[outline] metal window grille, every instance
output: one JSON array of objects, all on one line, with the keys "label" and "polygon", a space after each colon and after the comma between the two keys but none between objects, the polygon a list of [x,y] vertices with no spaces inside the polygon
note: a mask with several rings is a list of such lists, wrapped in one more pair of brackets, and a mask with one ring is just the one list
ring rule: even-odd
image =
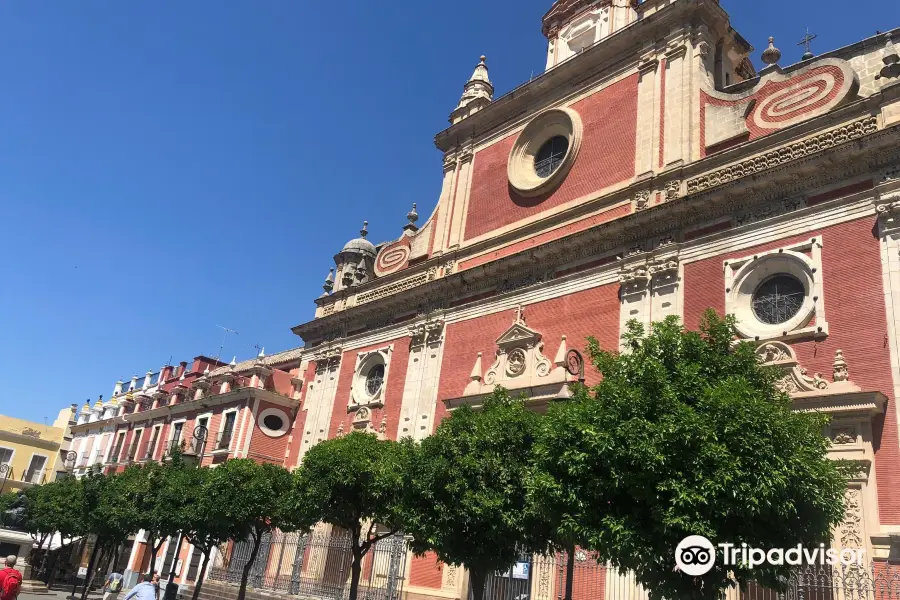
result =
[{"label": "metal window grille", "polygon": [[777,275],[763,282],[753,294],[752,303],[753,312],[761,322],[772,325],[784,323],[794,317],[800,310],[806,295],[806,291],[802,283],[794,277],[789,275]]},{"label": "metal window grille", "polygon": [[567,153],[569,146],[569,142],[567,138],[562,136],[555,136],[549,140],[539,149],[538,153],[535,157],[535,170],[538,176],[542,178],[547,178],[559,168],[563,161]]}]

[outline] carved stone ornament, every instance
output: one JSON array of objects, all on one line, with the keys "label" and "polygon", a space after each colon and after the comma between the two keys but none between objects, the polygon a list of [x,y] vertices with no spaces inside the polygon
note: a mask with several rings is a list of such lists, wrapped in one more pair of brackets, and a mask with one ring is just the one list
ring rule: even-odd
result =
[{"label": "carved stone ornament", "polygon": [[439,319],[434,320],[427,320],[409,327],[409,333],[412,339],[411,344],[416,347],[426,344],[438,344],[443,340],[444,321]]},{"label": "carved stone ornament", "polygon": [[854,444],[857,442],[857,438],[853,429],[849,428],[840,428],[832,431],[832,438],[831,440],[834,445],[843,445]]},{"label": "carved stone ornament", "polygon": [[509,390],[520,389],[569,381],[565,367],[567,349],[564,335],[554,364],[542,354],[543,346],[542,335],[525,324],[524,311],[521,306],[516,309],[516,315],[512,325],[495,341],[498,347],[494,362],[482,377],[482,355],[479,353],[468,384],[465,389],[463,396],[472,396],[490,393],[498,384]]},{"label": "carved stone ornament", "polygon": [[769,342],[759,346],[756,353],[762,365],[780,367],[786,370],[784,377],[779,381],[778,386],[784,392],[792,395],[812,393],[821,394],[836,394],[857,392],[861,389],[849,381],[849,371],[841,350],[836,351],[833,382],[828,382],[823,378],[821,373],[814,373],[811,377],[805,368],[801,367],[791,346],[782,342]]},{"label": "carved stone ornament", "polygon": [[743,161],[705,175],[688,180],[687,185],[687,194],[695,194],[746,177],[769,170],[802,157],[809,156],[873,133],[878,130],[877,116],[862,119],[798,142]]},{"label": "carved stone ornament", "polygon": [[761,345],[757,350],[757,355],[762,365],[782,367],[789,370],[785,376],[779,381],[778,386],[784,393],[792,394],[803,392],[809,392],[828,389],[829,383],[823,378],[820,373],[816,373],[811,377],[807,374],[807,370],[799,365],[793,350],[789,345],[779,342],[772,342]]},{"label": "carved stone ornament", "polygon": [[862,527],[862,497],[861,490],[854,488],[848,488],[845,494],[845,517],[841,527],[841,544],[843,548],[855,548],[859,549],[864,548],[863,544]]},{"label": "carved stone ornament", "polygon": [[366,427],[370,423],[371,419],[371,412],[367,407],[362,407],[357,410],[355,414],[353,419],[353,423],[354,427],[359,428]]},{"label": "carved stone ornament", "polygon": [[681,180],[673,180],[666,183],[664,188],[665,194],[665,201],[667,202],[675,200],[680,197],[681,184]]},{"label": "carved stone ornament", "polygon": [[641,190],[636,193],[635,198],[635,210],[640,211],[649,208],[650,204],[650,197],[651,193],[650,190]]}]

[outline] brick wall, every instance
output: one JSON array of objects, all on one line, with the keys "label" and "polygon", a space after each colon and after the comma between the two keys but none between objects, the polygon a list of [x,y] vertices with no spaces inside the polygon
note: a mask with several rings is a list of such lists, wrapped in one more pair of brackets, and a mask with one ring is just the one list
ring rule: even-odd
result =
[{"label": "brick wall", "polygon": [[[527,326],[541,333],[544,344],[543,355],[552,361],[560,344],[562,335],[566,335],[568,348],[584,350],[587,336],[594,335],[604,348],[613,349],[618,346],[618,333],[619,312],[618,285],[606,285],[566,296],[525,306],[525,317]],[[439,387],[438,404],[434,423],[438,423],[447,415],[442,400],[461,396],[479,352],[483,353],[484,369],[488,368],[496,351],[496,339],[513,324],[514,311],[508,310],[448,325],[445,337],[445,345]],[[585,371],[588,384],[596,382],[599,375],[589,366]]]},{"label": "brick wall", "polygon": [[735,252],[685,265],[685,325],[690,328],[697,328],[703,309],[710,307],[724,313],[725,297],[722,262],[729,258],[737,258],[817,237],[822,239],[823,287],[826,315],[830,330],[829,336],[820,342],[808,341],[792,343],[800,364],[811,372],[821,372],[829,380],[836,349],[842,349],[850,368],[851,380],[864,390],[883,392],[889,399],[886,414],[875,419],[873,428],[879,511],[882,524],[900,524],[900,455],[889,350],[886,340],[887,329],[879,243],[872,233],[874,222],[870,219],[860,219]]},{"label": "brick wall", "polygon": [[584,134],[579,155],[570,172],[558,188],[546,195],[536,198],[522,198],[509,187],[507,173],[507,159],[518,135],[512,135],[477,153],[474,158],[471,191],[465,226],[465,239],[470,239],[634,177],[637,110],[637,92],[638,74],[611,85],[571,106],[582,118]]},{"label": "brick wall", "polygon": [[260,401],[258,406],[256,422],[253,429],[249,447],[249,458],[283,465],[288,436],[288,432],[278,437],[271,437],[262,432],[260,428],[261,422],[259,416],[264,411],[270,408],[282,411],[289,420],[291,409],[278,404]]},{"label": "brick wall", "polygon": [[591,228],[595,226],[621,217],[630,214],[632,210],[630,204],[624,204],[601,212],[592,216],[557,228],[509,245],[499,249],[460,263],[459,270],[463,270],[471,268],[521,252],[534,248],[547,243]]},{"label": "brick wall", "polygon": [[414,556],[411,557],[409,585],[434,589],[440,589],[442,584],[442,576],[444,565],[439,561],[434,553],[430,552],[420,557]]}]

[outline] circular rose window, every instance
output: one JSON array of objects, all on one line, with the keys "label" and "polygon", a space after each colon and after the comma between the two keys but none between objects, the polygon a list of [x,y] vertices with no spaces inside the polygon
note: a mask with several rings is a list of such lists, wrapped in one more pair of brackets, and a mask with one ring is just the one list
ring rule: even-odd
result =
[{"label": "circular rose window", "polygon": [[510,153],[508,161],[508,176],[511,187],[521,196],[532,197],[548,193],[561,183],[574,163],[581,145],[582,133],[582,123],[578,113],[569,108],[557,108],[543,112],[530,122],[518,137]]}]

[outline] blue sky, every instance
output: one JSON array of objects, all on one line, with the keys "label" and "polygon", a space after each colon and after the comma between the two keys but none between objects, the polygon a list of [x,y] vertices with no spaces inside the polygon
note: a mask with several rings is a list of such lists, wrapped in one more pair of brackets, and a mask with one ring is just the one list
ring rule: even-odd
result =
[{"label": "blue sky", "polygon": [[[543,70],[546,52],[539,21],[550,0],[462,0],[438,4],[419,0],[320,2],[298,0],[146,2],[32,0],[0,3],[0,255],[4,267],[0,287],[0,412],[43,422],[71,403],[110,394],[115,380],[201,354],[218,355],[224,325],[240,332],[228,340],[222,356],[248,358],[262,344],[269,353],[299,345],[289,327],[309,320],[333,256],[368,218],[373,242],[397,237],[413,201],[425,219],[435,205],[440,186],[441,156],[432,144],[483,52],[499,96]],[[887,1],[723,0],[735,26],[760,52],[772,34],[789,64],[803,52],[796,44],[807,28],[819,35],[812,48],[821,53],[900,25],[900,3]]]}]

